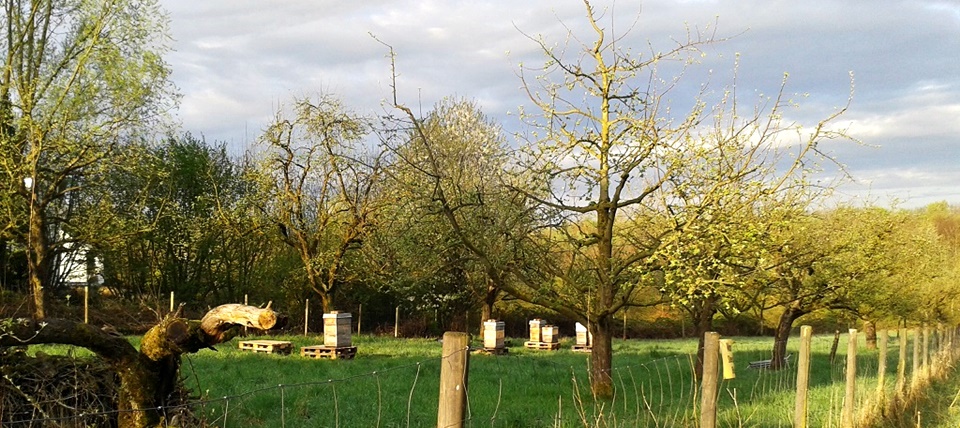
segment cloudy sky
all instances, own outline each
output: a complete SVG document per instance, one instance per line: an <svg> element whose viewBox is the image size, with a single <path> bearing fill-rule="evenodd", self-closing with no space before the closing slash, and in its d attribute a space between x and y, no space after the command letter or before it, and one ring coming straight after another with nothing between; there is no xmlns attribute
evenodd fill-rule
<svg viewBox="0 0 960 428"><path fill-rule="evenodd" d="M298 96L335 93L356 111L374 114L383 111L383 100L389 96L390 67L386 49L371 34L395 47L401 101L427 109L442 97L450 95L474 99L509 131L521 131L515 113L526 101L517 75L520 64L536 65L544 63L537 45L527 36L542 36L550 42L563 43L567 34L589 36L582 2L575 0L199 0L159 0L170 14L173 51L167 55L175 82L183 96L177 115L185 131L203 135L209 141L223 141L238 153L251 147L279 106ZM711 85L726 85L736 54L740 55L737 89L772 95L789 72L788 94L802 94L796 118L823 118L847 102L852 71L856 89L849 112L837 122L866 144L834 143L829 148L847 167L857 181L843 185L839 199L914 207L941 200L960 206L960 3L953 0L816 0L682 0L594 0L594 7L605 16L600 21L619 31L634 25L627 41L642 50L649 44L659 47L686 36L686 32L706 29L730 40L706 48L702 65L684 77L683 84L695 89L712 69Z"/></svg>

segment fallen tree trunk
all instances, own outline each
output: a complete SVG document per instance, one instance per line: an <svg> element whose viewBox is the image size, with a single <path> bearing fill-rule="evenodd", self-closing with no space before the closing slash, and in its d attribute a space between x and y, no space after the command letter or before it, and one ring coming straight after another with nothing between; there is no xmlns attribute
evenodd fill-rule
<svg viewBox="0 0 960 428"><path fill-rule="evenodd" d="M230 340L239 332L239 327L246 326L266 330L275 327L278 316L272 309L230 304L211 309L201 321L187 320L180 316L180 310L167 316L145 334L139 352L124 338L88 324L62 319L47 319L40 321L25 319L9 319L0 321L0 346L4 347L37 344L67 344L86 348L94 352L111 366L120 378L118 404L118 426L122 428L143 428L165 426L167 422L163 410L166 406L180 403L169 403L179 378L180 354L194 352Z"/></svg>

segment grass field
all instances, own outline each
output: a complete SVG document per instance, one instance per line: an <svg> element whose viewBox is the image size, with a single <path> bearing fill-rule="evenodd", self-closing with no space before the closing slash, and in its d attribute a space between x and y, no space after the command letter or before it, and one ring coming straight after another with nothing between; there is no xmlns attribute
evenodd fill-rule
<svg viewBox="0 0 960 428"><path fill-rule="evenodd" d="M183 368L186 385L199 393L204 403L197 410L214 426L418 427L436 424L441 345L435 340L361 336L353 338L359 352L354 360L312 360L295 355L285 356L257 354L236 350L237 340L218 347L219 352L203 351L186 359ZM506 356L471 355L468 388L468 426L521 427L579 426L650 426L673 427L697 425L699 394L691 375L691 362L697 346L695 340L614 341L614 379L617 395L611 400L594 400L589 393L587 354L570 352L567 341L559 352L525 350L520 339L514 339ZM736 379L721 382L719 426L791 427L794 403L795 370L771 371L748 369L748 362L768 358L772 343L769 338L735 338ZM809 414L811 426L838 426L844 387L844 338L836 363L831 365L828 355L833 336L814 337ZM861 350L858 356L858 401L863 409L877 399L877 352ZM897 338L890 339L885 390L892 391L895 380ZM323 338L292 336L269 338L292 341L295 347L317 344ZM795 354L797 338L788 347Z"/></svg>
<svg viewBox="0 0 960 428"><path fill-rule="evenodd" d="M284 336L267 339L293 341L293 355L257 354L236 349L240 338L184 358L182 370L185 385L197 394L195 410L211 427L419 427L436 425L441 344L432 339L398 339L363 335L352 338L359 351L354 360L314 360L298 356L299 347L322 343L322 337ZM699 390L690 373L697 344L695 340L614 340L614 399L597 401L589 394L588 354L571 352L569 338L559 351L534 351L523 348L523 339L508 339L509 354L500 356L472 354L469 362L467 427L698 427ZM718 427L792 427L796 379L795 367L779 371L748 369L749 362L769 358L772 339L736 337L734 346L736 378L720 382ZM831 364L828 357L833 335L813 336L808 427L838 427L844 391L846 338L841 339L836 361ZM896 377L899 339L890 337L884 386L877 388L878 351L864 349L862 337L857 360L857 401L860 414L893 392ZM921 411L930 428L937 422L956 424L955 399L960 380L930 390L939 399L909 411ZM796 357L799 338L791 338L788 349ZM906 363L908 378L912 367L912 340ZM44 348L45 352L63 353L63 349Z"/></svg>

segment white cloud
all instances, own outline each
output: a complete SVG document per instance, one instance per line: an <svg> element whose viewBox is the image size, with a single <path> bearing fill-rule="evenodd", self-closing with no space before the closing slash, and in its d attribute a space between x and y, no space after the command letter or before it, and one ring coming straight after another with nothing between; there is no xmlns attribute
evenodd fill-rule
<svg viewBox="0 0 960 428"><path fill-rule="evenodd" d="M526 37L543 35L549 43L564 43L568 31L588 43L592 30L584 26L582 3L576 0L160 0L170 12L174 51L167 58L174 70L173 79L183 94L180 114L185 130L235 144L239 151L263 129L278 104L296 95L333 91L357 110L367 112L381 111L381 101L390 95L387 49L368 34L371 33L396 48L400 95L404 102L428 108L439 98L450 95L476 98L507 129L521 130L515 116L504 115L526 102L517 77L518 64L537 65L544 63L536 44ZM671 0L592 1L605 28L633 32L621 43L646 53L648 39L657 50L685 37L685 29L720 28L718 36L736 35L730 41L705 47L704 68L690 70L680 89L673 94L675 107L688 104L690 91L707 78L706 68L717 70L714 83L722 87L736 51L742 54L737 85L739 90L775 93L784 71L790 73L789 92L808 93L799 112L798 121L824 116L845 103L849 89L848 71L856 72L856 94L850 112L840 122L868 143L880 146L877 150L839 147L840 160L849 165L855 176L870 176L874 192L883 183L898 181L902 186L882 185L885 192L909 187L914 193L951 195L936 177L954 177L960 163L960 8L954 2L934 1L851 2L835 0L816 2L745 0L733 2ZM902 175L902 171L922 171L930 176Z"/></svg>

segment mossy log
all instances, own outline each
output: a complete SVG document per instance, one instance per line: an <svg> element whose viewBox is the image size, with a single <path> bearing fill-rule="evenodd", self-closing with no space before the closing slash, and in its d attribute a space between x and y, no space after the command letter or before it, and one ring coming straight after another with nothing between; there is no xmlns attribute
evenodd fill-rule
<svg viewBox="0 0 960 428"><path fill-rule="evenodd" d="M180 355L194 352L230 340L239 332L239 327L246 326L266 330L275 327L278 315L269 308L259 308L236 304L228 304L212 309L199 321L183 319L179 312L168 315L144 335L139 352L124 338L92 325L61 319L47 319L40 321L25 319L9 319L0 321L0 346L15 346L56 343L88 348L110 364L120 378L118 426L122 428L141 428L166 426L166 421L162 410L167 404L179 378Z"/></svg>

